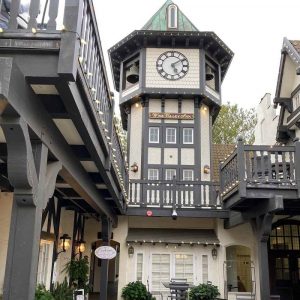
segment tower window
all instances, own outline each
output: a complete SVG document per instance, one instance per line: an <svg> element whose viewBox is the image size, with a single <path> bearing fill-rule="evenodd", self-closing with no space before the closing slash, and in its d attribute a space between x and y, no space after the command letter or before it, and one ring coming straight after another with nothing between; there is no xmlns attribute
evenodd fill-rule
<svg viewBox="0 0 300 300"><path fill-rule="evenodd" d="M168 20L168 28L173 29L177 29L178 27L178 17L177 19L178 13L178 9L176 5L173 4L169 6L167 10Z"/></svg>
<svg viewBox="0 0 300 300"><path fill-rule="evenodd" d="M176 144L176 128L166 128L166 143L171 144Z"/></svg>
<svg viewBox="0 0 300 300"><path fill-rule="evenodd" d="M205 75L206 85L210 88L218 92L219 92L219 87L218 82L219 78L218 71L218 67L216 64L206 57L205 71L206 73Z"/></svg>
<svg viewBox="0 0 300 300"><path fill-rule="evenodd" d="M150 127L149 130L149 143L159 143L159 128L157 127Z"/></svg>
<svg viewBox="0 0 300 300"><path fill-rule="evenodd" d="M193 144L193 128L183 128L183 144Z"/></svg>

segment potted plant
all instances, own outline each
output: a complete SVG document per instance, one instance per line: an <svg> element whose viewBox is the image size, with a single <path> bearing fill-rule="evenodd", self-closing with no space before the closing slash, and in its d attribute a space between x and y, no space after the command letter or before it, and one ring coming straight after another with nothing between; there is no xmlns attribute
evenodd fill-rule
<svg viewBox="0 0 300 300"><path fill-rule="evenodd" d="M85 293L89 293L89 263L88 258L86 255L85 257L77 259L73 259L69 262L66 265L65 269L64 269L68 274L70 279L70 283L74 288L79 289L84 289Z"/></svg>
<svg viewBox="0 0 300 300"><path fill-rule="evenodd" d="M53 298L56 300L73 300L73 289L69 287L66 277L62 283L56 283L52 292Z"/></svg>
<svg viewBox="0 0 300 300"><path fill-rule="evenodd" d="M155 298L147 291L146 287L142 282L138 281L134 282L131 282L126 285L122 290L122 296L124 300L155 300Z"/></svg>
<svg viewBox="0 0 300 300"><path fill-rule="evenodd" d="M217 296L220 295L218 288L218 287L211 284L200 284L197 286L192 288L189 293L189 299L192 300L212 300L216 299Z"/></svg>
<svg viewBox="0 0 300 300"><path fill-rule="evenodd" d="M35 296L35 300L54 300L54 299L50 291L47 291L44 285L40 285L40 284L36 287ZM0 297L1 299L3 298L1 297Z"/></svg>

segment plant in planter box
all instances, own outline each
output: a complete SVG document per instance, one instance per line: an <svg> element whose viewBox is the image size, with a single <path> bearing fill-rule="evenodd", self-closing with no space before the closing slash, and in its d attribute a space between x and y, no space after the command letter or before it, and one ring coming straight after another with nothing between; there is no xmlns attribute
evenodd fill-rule
<svg viewBox="0 0 300 300"><path fill-rule="evenodd" d="M125 300L155 300L155 298L147 291L146 287L142 282L138 281L134 282L131 282L126 285L122 290L122 296L124 299Z"/></svg>
<svg viewBox="0 0 300 300"><path fill-rule="evenodd" d="M199 284L199 285L191 289L189 293L189 299L192 300L214 300L220 294L218 290L218 287L210 284Z"/></svg>

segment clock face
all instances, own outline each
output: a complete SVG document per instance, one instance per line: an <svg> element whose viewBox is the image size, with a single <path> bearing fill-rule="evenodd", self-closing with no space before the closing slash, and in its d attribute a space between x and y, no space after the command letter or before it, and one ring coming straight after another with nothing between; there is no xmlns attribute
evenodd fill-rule
<svg viewBox="0 0 300 300"><path fill-rule="evenodd" d="M187 73L189 69L189 63L186 57L181 53L177 51L167 51L160 55L157 60L156 65L157 70L160 75L164 78L168 80L177 80L183 78Z"/></svg>

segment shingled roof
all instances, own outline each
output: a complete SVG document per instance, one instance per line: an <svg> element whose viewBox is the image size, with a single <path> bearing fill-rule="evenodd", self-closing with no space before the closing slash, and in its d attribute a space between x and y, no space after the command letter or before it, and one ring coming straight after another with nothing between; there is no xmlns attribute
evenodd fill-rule
<svg viewBox="0 0 300 300"><path fill-rule="evenodd" d="M177 5L171 0L167 0L164 4L153 16L143 27L142 30L147 30L166 31L170 30L174 31L174 29L169 29L167 25L167 9L169 5L173 4ZM182 12L178 7L178 28L176 28L176 31L199 31L193 24Z"/></svg>
<svg viewBox="0 0 300 300"><path fill-rule="evenodd" d="M219 166L220 162L224 160L224 159L234 151L235 147L235 145L233 144L213 144L212 147L213 162L212 179L214 182L218 182L220 181L219 174Z"/></svg>
<svg viewBox="0 0 300 300"><path fill-rule="evenodd" d="M289 42L293 45L294 49L298 52L299 55L300 53L300 41L298 40L289 40Z"/></svg>

